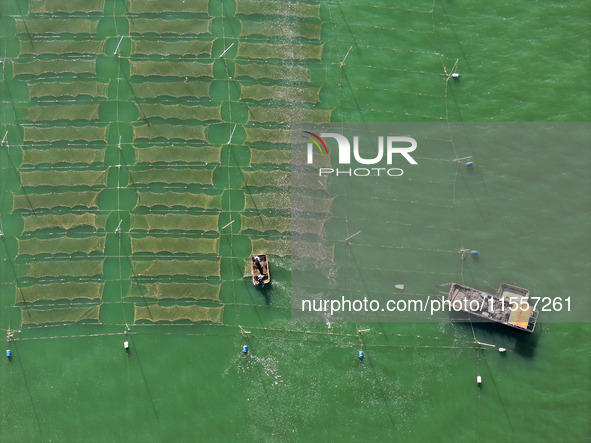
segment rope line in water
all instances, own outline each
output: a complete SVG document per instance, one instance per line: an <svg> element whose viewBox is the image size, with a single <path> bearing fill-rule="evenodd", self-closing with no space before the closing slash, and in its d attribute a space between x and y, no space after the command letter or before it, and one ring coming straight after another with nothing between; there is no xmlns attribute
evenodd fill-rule
<svg viewBox="0 0 591 443"><path fill-rule="evenodd" d="M391 334L391 337L412 338L424 340L449 341L459 345L426 345L404 344L371 344L363 343L363 348L383 348L387 349L422 348L461 349L480 349L484 350L495 348L495 345L443 337L418 336L409 334ZM287 329L246 327L250 330L248 336L256 340L283 341L291 341L296 342L300 341L301 337L291 338L287 337L256 335L260 332L268 331L301 335L336 337L358 340L359 333L347 333L291 330ZM112 332L89 334L82 334L47 336L29 337L13 337L10 341L22 341L56 339L128 335L140 335L144 332L131 331L125 332ZM193 333L147 332L144 334L165 336L226 337L234 337L235 333L229 334ZM163 326L167 327L174 326L179 328L192 326L189 324L131 324L134 329ZM72 326L71 322L59 325L46 325L32 326L24 329L34 329ZM305 344L316 344L324 346L334 346L335 344L324 341L306 340ZM86 326L109 326L126 328L128 324L104 324L90 323ZM233 330L237 329L242 331L238 325L218 324L217 327L225 327ZM353 344L349 342L338 346L344 348L348 348ZM383 332L376 335L382 336Z"/></svg>

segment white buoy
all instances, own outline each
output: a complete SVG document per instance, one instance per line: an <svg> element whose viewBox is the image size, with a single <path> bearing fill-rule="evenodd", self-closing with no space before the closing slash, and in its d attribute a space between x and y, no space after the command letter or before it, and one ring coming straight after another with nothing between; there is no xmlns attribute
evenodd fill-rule
<svg viewBox="0 0 591 443"><path fill-rule="evenodd" d="M481 385L482 381L482 379L480 375L478 375L477 378L477 384L480 385Z"/></svg>
<svg viewBox="0 0 591 443"><path fill-rule="evenodd" d="M124 349L128 351L129 349L129 343L130 342L126 341L124 343Z"/></svg>
<svg viewBox="0 0 591 443"><path fill-rule="evenodd" d="M506 348L504 348L501 347L497 350L501 353L505 353L506 352Z"/></svg>

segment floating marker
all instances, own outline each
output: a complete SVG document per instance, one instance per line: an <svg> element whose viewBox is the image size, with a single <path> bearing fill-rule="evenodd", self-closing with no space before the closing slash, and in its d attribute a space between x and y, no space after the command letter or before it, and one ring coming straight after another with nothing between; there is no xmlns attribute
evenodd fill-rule
<svg viewBox="0 0 591 443"><path fill-rule="evenodd" d="M233 137L235 131L237 127L237 125L235 124L233 129L230 135L229 139L227 143L228 145L230 144Z"/></svg>
<svg viewBox="0 0 591 443"><path fill-rule="evenodd" d="M219 57L220 59L234 44L233 42L229 47L224 50Z"/></svg>
<svg viewBox="0 0 591 443"><path fill-rule="evenodd" d="M472 167L473 166L473 162L467 162L466 165L468 167Z"/></svg>
<svg viewBox="0 0 591 443"><path fill-rule="evenodd" d="M361 233L361 231L359 231L355 233L346 238L344 241L348 241L349 240L355 236Z"/></svg>
<svg viewBox="0 0 591 443"><path fill-rule="evenodd" d="M119 41L114 52L114 55L116 55L118 51L124 37L122 36Z"/></svg>
<svg viewBox="0 0 591 443"><path fill-rule="evenodd" d="M129 351L129 343L130 342L126 341L124 343L124 349L127 351Z"/></svg>
<svg viewBox="0 0 591 443"><path fill-rule="evenodd" d="M117 234L121 234L121 228L122 220L120 220L120 221L116 228L115 233Z"/></svg>
<svg viewBox="0 0 591 443"><path fill-rule="evenodd" d="M477 378L477 384L480 385L482 384L482 379L480 375L478 375Z"/></svg>
<svg viewBox="0 0 591 443"><path fill-rule="evenodd" d="M353 46L350 46L350 47L347 52L345 56L342 61L341 63L340 61L340 67L343 67L344 64L346 59L348 56Z"/></svg>
<svg viewBox="0 0 591 443"><path fill-rule="evenodd" d="M361 360L362 361L364 357L364 353L361 349L358 354L359 360Z"/></svg>
<svg viewBox="0 0 591 443"><path fill-rule="evenodd" d="M240 325L238 325L240 329L243 334L249 334L252 332L250 331L244 330L242 326Z"/></svg>
<svg viewBox="0 0 591 443"><path fill-rule="evenodd" d="M231 221L221 228L222 229L224 229L234 223L234 220Z"/></svg>
<svg viewBox="0 0 591 443"><path fill-rule="evenodd" d="M470 255L477 256L479 255L479 251L477 250L472 250L470 253L472 254Z"/></svg>
<svg viewBox="0 0 591 443"><path fill-rule="evenodd" d="M247 355L248 351L248 347L249 346L245 345L242 347L242 351L245 356Z"/></svg>
<svg viewBox="0 0 591 443"><path fill-rule="evenodd" d="M457 58L451 70L451 74L447 74L447 69L444 67L445 72L447 76L446 79L446 83L450 78L454 78L456 79L460 77L460 75L455 71L458 65L459 61Z"/></svg>
<svg viewBox="0 0 591 443"><path fill-rule="evenodd" d="M498 349L500 353L505 353L506 351L506 349L501 347Z"/></svg>
<svg viewBox="0 0 591 443"><path fill-rule="evenodd" d="M7 350L6 352L6 356L9 360L11 357L11 350Z"/></svg>

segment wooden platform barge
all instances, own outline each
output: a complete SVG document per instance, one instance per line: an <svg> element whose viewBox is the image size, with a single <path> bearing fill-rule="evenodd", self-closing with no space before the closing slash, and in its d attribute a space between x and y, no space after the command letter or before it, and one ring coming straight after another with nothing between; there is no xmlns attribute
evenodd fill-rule
<svg viewBox="0 0 591 443"><path fill-rule="evenodd" d="M522 331L533 332L537 321L538 313L528 302L530 294L527 289L504 283L500 287L497 294L492 294L459 284L453 283L449 292L448 299L451 308L457 311L462 311L485 320L499 323Z"/></svg>

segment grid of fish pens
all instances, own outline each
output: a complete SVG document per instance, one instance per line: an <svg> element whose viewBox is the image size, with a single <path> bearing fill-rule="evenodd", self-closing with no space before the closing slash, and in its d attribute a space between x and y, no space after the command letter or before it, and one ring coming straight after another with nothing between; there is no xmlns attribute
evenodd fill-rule
<svg viewBox="0 0 591 443"><path fill-rule="evenodd" d="M22 326L76 323L147 323L183 321L221 323L223 318L222 280L243 280L243 264L252 252L268 251L288 261L290 228L289 161L289 122L295 120L324 121L330 119L330 109L316 109L321 88L313 84L307 64L320 63L323 52L319 4L287 4L243 1L225 5L207 2L152 2L32 2L12 14L18 46L2 69L14 110L4 141L14 170L18 173L20 184L12 193L11 217L22 227L9 254L14 261L15 304L22 312ZM319 235L322 226L310 226ZM120 305L123 309L109 309L110 304Z"/></svg>
<svg viewBox="0 0 591 443"><path fill-rule="evenodd" d="M364 208L343 206L343 195L336 197L327 177L310 177L299 182L298 193L291 190L291 123L358 120L449 121L448 86L450 60L441 55L435 31L440 32L433 10L417 10L378 5L362 14L397 13L399 26L382 28L388 38L378 43L364 35L363 26L346 21L355 5L270 2L247 0L218 3L150 0L146 2L29 2L29 9L13 12L17 43L3 67L3 77L13 94L13 121L7 125L6 147L21 184L13 190L12 216L22 227L13 250L15 303L22 310L22 324L56 324L76 322L111 324L146 324L177 321L224 323L225 309L233 310L226 323L236 323L239 306L257 304L241 285L250 276L250 253L270 253L288 286L292 238L297 239L299 254L334 267L335 254L353 259L352 251L378 251L382 267L387 261L382 255L403 254L403 261L433 262L446 255L442 272L378 268L366 280L353 278L359 267L351 261L339 271L341 283L367 293L369 281L380 287L387 272L395 271L400 280L419 275L428 286L463 275L457 246L461 241L453 210L458 153L451 138L442 142L438 153L421 159L436 176L443 161L450 165L443 179L406 181L405 185L433 189L432 198L419 202L372 194L368 202L388 204L403 211L404 218L386 225L387 236L411 233L407 242L385 249L377 237L360 236L350 242L343 242L358 226L372 222L360 216ZM435 35L431 48L409 50L415 33ZM434 205L440 205L441 227L422 222ZM402 25L406 16L421 17L425 28L408 30ZM439 115L420 115L421 103L440 102ZM315 217L293 219L292 208L315 208ZM349 79L364 71L373 79L369 85L352 84ZM378 67L371 60L381 60L387 53L395 57L396 65ZM433 236L432 248L425 248L425 226ZM289 315L289 299L278 301L284 315ZM450 235L439 246L442 231Z"/></svg>

